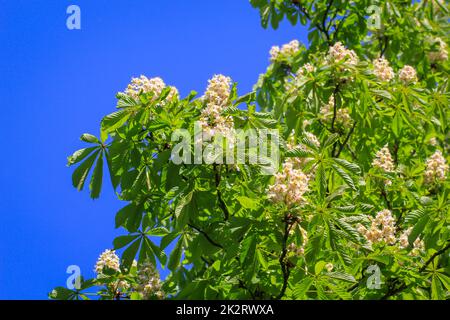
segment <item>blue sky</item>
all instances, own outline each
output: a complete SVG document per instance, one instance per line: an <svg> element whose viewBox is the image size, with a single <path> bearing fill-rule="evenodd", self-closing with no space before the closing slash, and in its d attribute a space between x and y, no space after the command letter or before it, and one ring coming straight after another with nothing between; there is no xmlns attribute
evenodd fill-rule
<svg viewBox="0 0 450 320"><path fill-rule="evenodd" d="M177 87L182 95L188 94L190 90L203 91L209 78L216 73L227 74L237 81L239 94L249 91L260 73L264 72L268 63L268 51L273 44L281 45L295 38L306 43L306 35L304 29L283 23L278 31L264 30L260 25L258 11L254 10L247 0L229 0L225 1L195 0L150 1L62 0L0 0L0 94L2 114L1 136L2 146L0 161L0 299L45 299L53 287L66 284L66 267L73 264L79 265L85 277L93 277L93 266L99 254L106 248L112 247L112 239L124 231L114 229L114 215L125 204L117 200L110 186L105 187L99 200L91 200L87 192L77 192L71 185L72 168L66 168L66 157L84 144L78 138L84 132L97 134L101 117L115 110L115 93L125 88L131 77L142 74L162 77L166 83ZM67 30L66 25L66 7L76 3L81 9L81 30Z"/></svg>

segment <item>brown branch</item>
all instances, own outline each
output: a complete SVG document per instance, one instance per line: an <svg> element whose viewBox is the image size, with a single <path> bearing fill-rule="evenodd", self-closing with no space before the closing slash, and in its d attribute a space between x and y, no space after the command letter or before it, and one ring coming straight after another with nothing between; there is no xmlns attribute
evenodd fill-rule
<svg viewBox="0 0 450 320"><path fill-rule="evenodd" d="M424 264L419 270L419 272L423 272L430 263L438 256L442 254L447 250L450 248L450 240L449 243L443 248L433 254Z"/></svg>
<svg viewBox="0 0 450 320"><path fill-rule="evenodd" d="M211 238L206 232L190 223L188 223L188 226L200 233L213 245L219 248L224 249L224 247L220 244L216 242L212 239Z"/></svg>
<svg viewBox="0 0 450 320"><path fill-rule="evenodd" d="M348 142L350 137L353 133L357 123L357 121L356 120L353 124L353 125L347 135L344 141L340 146L340 147L335 156L337 159L341 153Z"/></svg>
<svg viewBox="0 0 450 320"><path fill-rule="evenodd" d="M280 255L279 262L282 270L283 276L283 284L280 292L276 298L274 298L278 300L281 299L284 295L287 288L289 278L290 274L290 266L285 260L288 251L287 248L287 242L289 234L291 229L294 224L292 220L292 218L289 213L286 213L284 219L284 232L282 246L282 254Z"/></svg>
<svg viewBox="0 0 450 320"><path fill-rule="evenodd" d="M394 295L399 293L407 288L408 286L410 286L403 282L396 288L393 287L399 282L399 278L395 278L392 282L392 286L391 287L388 291L381 299L384 300ZM446 246L433 254L424 264L419 270L419 272L423 272L432 261L438 256L442 254L447 250L450 248L450 241Z"/></svg>

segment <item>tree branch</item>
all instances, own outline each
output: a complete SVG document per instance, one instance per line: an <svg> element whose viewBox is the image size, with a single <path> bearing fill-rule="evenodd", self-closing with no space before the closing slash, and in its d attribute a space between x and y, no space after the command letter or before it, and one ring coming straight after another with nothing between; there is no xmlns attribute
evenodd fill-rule
<svg viewBox="0 0 450 320"><path fill-rule="evenodd" d="M381 299L384 300L394 295L399 293L404 290L410 285L405 284L407 283L402 282L397 288L391 287L388 291ZM433 254L424 264L419 270L419 272L423 272L432 261L438 256L442 254L447 250L450 248L450 240L449 243L443 248ZM399 278L395 278L392 282L392 286L396 286L394 285L399 282Z"/></svg>
<svg viewBox="0 0 450 320"><path fill-rule="evenodd" d="M290 274L290 266L285 260L287 253L287 242L290 231L293 225L292 220L292 218L289 213L286 213L284 219L284 232L282 246L282 254L280 255L279 262L282 270L283 276L283 283L281 291L275 299L279 300L283 297L287 288L289 278Z"/></svg>
<svg viewBox="0 0 450 320"><path fill-rule="evenodd" d="M357 123L357 121L354 121L354 122L344 141L340 146L340 147L335 156L337 159L341 153L348 142L350 137L353 133Z"/></svg>
<svg viewBox="0 0 450 320"><path fill-rule="evenodd" d="M204 231L190 223L188 223L188 226L200 233L213 245L219 248L224 249L224 247L220 244L211 239L209 235Z"/></svg>

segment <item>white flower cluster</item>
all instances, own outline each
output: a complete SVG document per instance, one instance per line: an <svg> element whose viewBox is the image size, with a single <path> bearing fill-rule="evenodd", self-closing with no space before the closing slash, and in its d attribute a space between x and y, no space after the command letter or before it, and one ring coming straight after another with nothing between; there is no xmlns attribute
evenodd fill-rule
<svg viewBox="0 0 450 320"><path fill-rule="evenodd" d="M152 78L148 78L142 74L139 78L132 78L131 83L127 87L123 93L135 99L138 99L140 93L153 93L153 99L157 99L166 85L163 80L159 77ZM170 86L170 91L166 99L168 101L172 101L178 94L178 90L174 87Z"/></svg>
<svg viewBox="0 0 450 320"><path fill-rule="evenodd" d="M329 48L328 54L327 58L328 62L333 63L339 62L343 60L347 65L356 65L358 62L358 58L356 54L353 50L350 50L343 46L341 42L336 42L334 45Z"/></svg>
<svg viewBox="0 0 450 320"><path fill-rule="evenodd" d="M411 83L417 82L417 75L416 71L412 66L406 65L399 71L398 75L400 80L406 84Z"/></svg>
<svg viewBox="0 0 450 320"><path fill-rule="evenodd" d="M296 76L299 77L306 75L307 73L311 73L315 71L316 69L312 64L308 63L305 64L299 68L297 72L296 71Z"/></svg>
<svg viewBox="0 0 450 320"><path fill-rule="evenodd" d="M137 284L136 291L142 295L144 299L148 299L155 298L162 299L165 297L165 293L161 288L161 282L157 271L152 263L148 262L144 262L138 267L137 278L138 286Z"/></svg>
<svg viewBox="0 0 450 320"><path fill-rule="evenodd" d="M376 59L373 61L374 69L374 73L377 78L382 81L390 81L393 77L394 79L394 72L392 67L390 67L389 63L385 58L381 57L381 58Z"/></svg>
<svg viewBox="0 0 450 320"><path fill-rule="evenodd" d="M284 57L289 57L295 54L299 51L300 47L300 43L296 40L292 40L292 41L286 44L282 45L282 47L277 46L273 46L270 50L270 62L274 62Z"/></svg>
<svg viewBox="0 0 450 320"><path fill-rule="evenodd" d="M295 169L293 163L288 161L283 164L282 171L276 174L274 184L269 186L268 191L268 197L274 202L278 203L282 202L289 206L305 204L306 200L304 195L308 190L309 177L299 169Z"/></svg>
<svg viewBox="0 0 450 320"><path fill-rule="evenodd" d="M104 269L106 268L118 271L120 270L120 261L118 256L116 255L114 250L111 250L107 249L100 255L96 263L95 267L95 271L98 275L102 274Z"/></svg>
<svg viewBox="0 0 450 320"><path fill-rule="evenodd" d="M234 131L234 122L232 116L223 116L222 113L224 109L227 105L231 89L231 78L221 75L214 75L212 79L209 80L209 84L205 93L204 98L206 102L206 107L202 110L200 118L200 123L204 132L208 138L213 136L217 133L225 137L232 135Z"/></svg>
<svg viewBox="0 0 450 320"><path fill-rule="evenodd" d="M321 115L323 119L327 122L331 122L334 114L334 97L335 96L331 95L327 104L323 105L320 110ZM335 123L340 124L344 126L348 126L351 122L351 117L347 108L337 108L336 112L336 116Z"/></svg>
<svg viewBox="0 0 450 320"><path fill-rule="evenodd" d="M410 254L413 256L417 256L418 255L425 250L425 248L424 241L417 237L413 244L413 248ZM402 250L409 247L409 243L408 238L412 230L412 226L410 228L403 232L399 238L399 246Z"/></svg>
<svg viewBox="0 0 450 320"><path fill-rule="evenodd" d="M443 181L446 177L447 172L449 167L446 163L446 161L442 154L441 150L437 150L435 153L426 160L425 183L429 184L437 180Z"/></svg>
<svg viewBox="0 0 450 320"><path fill-rule="evenodd" d="M390 152L387 144L377 152L375 158L372 162L372 166L373 166L382 170L386 172L394 172L394 163Z"/></svg>
<svg viewBox="0 0 450 320"><path fill-rule="evenodd" d="M440 38L436 38L434 41L434 42L439 44L439 48L438 51L432 51L428 53L428 57L431 62L433 62L444 61L448 59L448 55L447 44Z"/></svg>
<svg viewBox="0 0 450 320"><path fill-rule="evenodd" d="M395 232L396 229L394 219L390 210L385 209L379 212L378 212L375 218L369 217L371 221L371 225L369 229L361 224L358 225L358 230L366 239L370 244L375 243L384 242L391 245L395 244L396 241Z"/></svg>
<svg viewBox="0 0 450 320"><path fill-rule="evenodd" d="M130 286L129 282L123 279L119 280L118 280L113 284L116 291L120 292L124 292L128 290L131 286Z"/></svg>

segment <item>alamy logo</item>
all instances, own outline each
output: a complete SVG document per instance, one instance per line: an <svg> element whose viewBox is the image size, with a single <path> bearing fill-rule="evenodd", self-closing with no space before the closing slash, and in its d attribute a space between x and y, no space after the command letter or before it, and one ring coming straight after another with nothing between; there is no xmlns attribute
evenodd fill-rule
<svg viewBox="0 0 450 320"><path fill-rule="evenodd" d="M67 7L66 13L70 15L67 19L66 21L66 25L69 30L75 30L73 29L80 30L81 28L81 11L79 6L75 5L71 5Z"/></svg>
<svg viewBox="0 0 450 320"><path fill-rule="evenodd" d="M368 289L381 289L381 283L382 285L381 278L381 273L380 269L378 265L370 265L367 270L367 272L371 274L368 278L366 284Z"/></svg>
<svg viewBox="0 0 450 320"><path fill-rule="evenodd" d="M75 289L79 290L81 287L81 270L79 266L75 265L71 265L67 267L66 273L71 274L67 279L66 284L67 288L71 290Z"/></svg>
<svg viewBox="0 0 450 320"><path fill-rule="evenodd" d="M368 28L373 30L377 30L381 28L381 8L376 5L372 5L367 8L366 13L370 15L368 19L367 24Z"/></svg>
<svg viewBox="0 0 450 320"><path fill-rule="evenodd" d="M174 131L171 138L171 142L178 142L173 148L171 154L171 159L174 164L214 164L220 164L224 163L233 165L240 164L259 165L263 174L273 174L277 172L279 164L279 137L278 130L272 129L262 129L234 130L223 134L219 132L209 132L202 130L200 122L195 122L194 127L194 138L187 129L179 129Z"/></svg>

